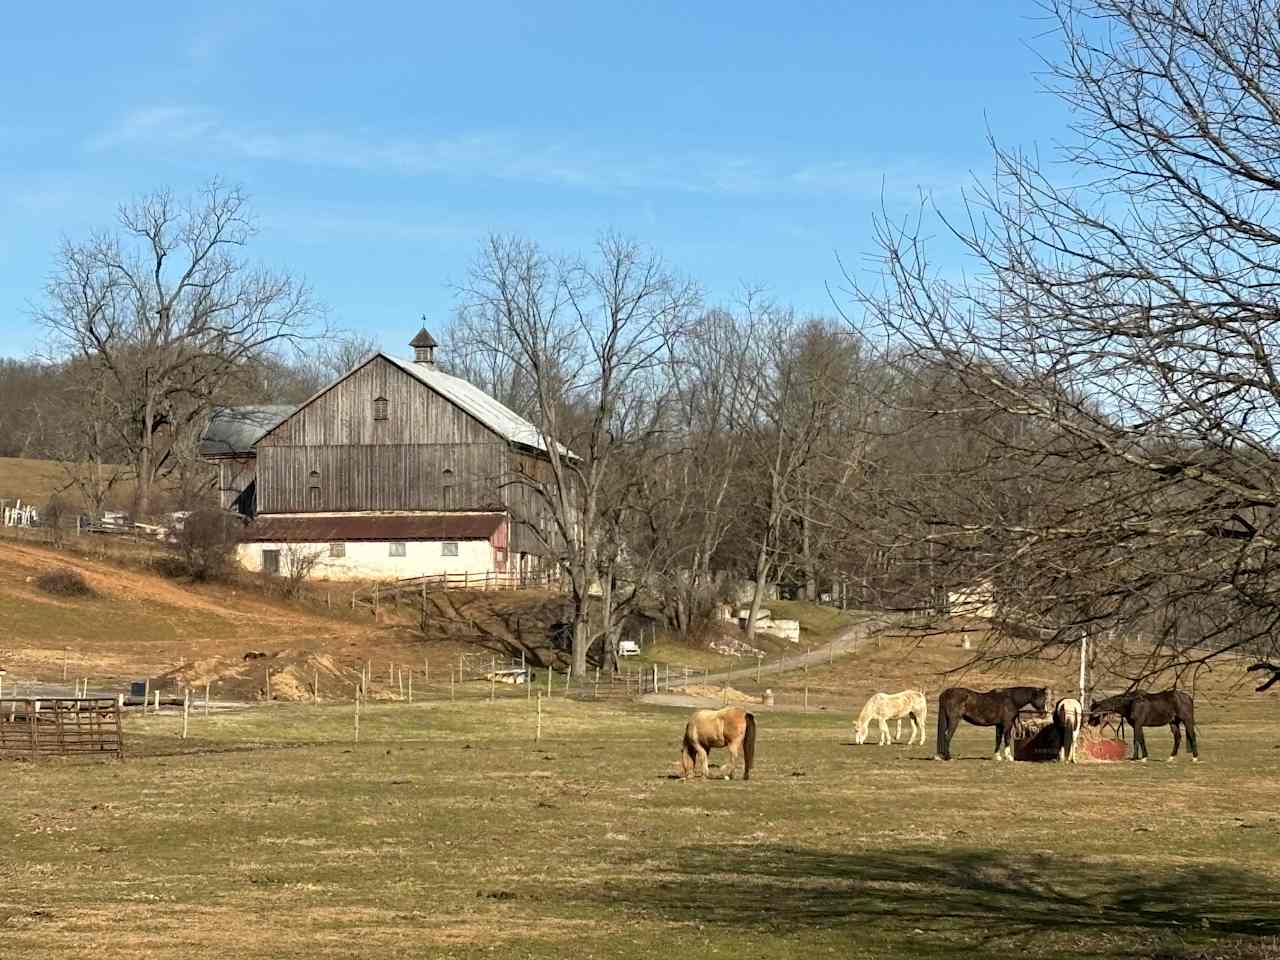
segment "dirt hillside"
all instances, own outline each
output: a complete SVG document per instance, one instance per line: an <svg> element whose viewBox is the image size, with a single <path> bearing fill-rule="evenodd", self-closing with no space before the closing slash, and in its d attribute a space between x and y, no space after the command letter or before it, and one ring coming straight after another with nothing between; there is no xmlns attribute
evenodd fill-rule
<svg viewBox="0 0 1280 960"><path fill-rule="evenodd" d="M84 677L103 688L145 678L160 678L163 686L214 684L226 698L253 699L265 695L266 669L272 670L272 695L279 700L308 697L313 683L347 697L361 672L372 664L371 696L391 696L399 688L394 668L431 662L442 677L461 654L518 657L522 645L534 664L556 657L548 639L560 608L558 597L542 594L473 594L454 592L433 597L425 634L416 611L387 609L377 621L368 615L313 607L269 597L255 584L199 584L23 542L0 540L0 667L7 671L6 686L22 681L61 682L65 666L68 681ZM42 574L62 567L79 573L96 595L84 598L49 595L36 582Z"/></svg>

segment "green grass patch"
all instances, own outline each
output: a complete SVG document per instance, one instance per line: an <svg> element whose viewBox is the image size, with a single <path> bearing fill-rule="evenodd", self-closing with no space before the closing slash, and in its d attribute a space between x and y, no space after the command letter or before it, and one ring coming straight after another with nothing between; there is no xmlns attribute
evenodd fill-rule
<svg viewBox="0 0 1280 960"><path fill-rule="evenodd" d="M58 957L93 948L159 957L480 956L634 958L791 957L1258 956L1280 931L1274 894L1280 875L1274 788L1278 759L1273 699L1244 697L1200 712L1205 763L1085 766L997 764L986 759L991 731L963 728L952 764L930 762L927 748L852 746L845 723L833 716L761 712L757 770L749 783L670 780L686 711L544 700L542 739L535 743L536 700L366 706L355 744L353 705L264 707L191 719L191 738L180 740L176 713L127 719L129 762L5 764L6 798L0 821L9 841L10 884L0 902L9 950ZM1150 734L1153 755L1168 749L1168 733Z"/></svg>

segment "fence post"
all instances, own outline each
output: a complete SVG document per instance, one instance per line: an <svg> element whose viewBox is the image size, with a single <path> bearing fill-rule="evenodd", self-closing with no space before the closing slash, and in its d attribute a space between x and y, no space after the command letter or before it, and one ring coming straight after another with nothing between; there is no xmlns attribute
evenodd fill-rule
<svg viewBox="0 0 1280 960"><path fill-rule="evenodd" d="M542 724L542 694L540 691L537 696L537 714L535 736L535 742L540 741Z"/></svg>
<svg viewBox="0 0 1280 960"><path fill-rule="evenodd" d="M551 698L552 687L554 672L554 668L549 666L547 676L547 697Z"/></svg>
<svg viewBox="0 0 1280 960"><path fill-rule="evenodd" d="M207 680L205 686L204 711L204 716L207 720L209 713L210 687L210 681Z"/></svg>
<svg viewBox="0 0 1280 960"><path fill-rule="evenodd" d="M354 741L358 743L359 738L360 720L360 706L361 698L359 689L357 689L354 706Z"/></svg>
<svg viewBox="0 0 1280 960"><path fill-rule="evenodd" d="M761 680L761 668L763 660L763 656L757 654L757 664L756 679L757 685Z"/></svg>
<svg viewBox="0 0 1280 960"><path fill-rule="evenodd" d="M652 687L655 694L658 690L658 667L656 663L652 665Z"/></svg>
<svg viewBox="0 0 1280 960"><path fill-rule="evenodd" d="M150 682L148 677L144 681L143 711L144 717L148 711L150 699Z"/></svg>
<svg viewBox="0 0 1280 960"><path fill-rule="evenodd" d="M413 701L412 678L412 670L410 670L408 674L408 702L411 704Z"/></svg>
<svg viewBox="0 0 1280 960"><path fill-rule="evenodd" d="M160 691L156 689L153 693L154 703L154 712L158 714L160 706Z"/></svg>
<svg viewBox="0 0 1280 960"><path fill-rule="evenodd" d="M495 702L496 680L496 672L491 672L490 677L491 684L490 693L490 703Z"/></svg>
<svg viewBox="0 0 1280 960"><path fill-rule="evenodd" d="M450 668L450 699L452 702L455 698L455 693L454 674L452 666Z"/></svg>
<svg viewBox="0 0 1280 960"><path fill-rule="evenodd" d="M184 696L181 739L187 739L190 702L190 687L184 689Z"/></svg>
<svg viewBox="0 0 1280 960"><path fill-rule="evenodd" d="M269 703L272 699L271 674L270 667L265 667L266 685L265 689L266 693L266 699Z"/></svg>

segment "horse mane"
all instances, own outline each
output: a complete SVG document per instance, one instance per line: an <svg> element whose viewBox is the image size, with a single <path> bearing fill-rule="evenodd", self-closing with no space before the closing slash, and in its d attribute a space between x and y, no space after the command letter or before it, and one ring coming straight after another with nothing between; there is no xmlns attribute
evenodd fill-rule
<svg viewBox="0 0 1280 960"><path fill-rule="evenodd" d="M872 695L865 703L857 719L857 725L864 728L869 726L870 720L874 719L873 714L873 705L879 702L885 695L879 692Z"/></svg>
<svg viewBox="0 0 1280 960"><path fill-rule="evenodd" d="M748 712L745 716L746 722L746 728L743 742L744 770L743 781L749 780L751 769L753 763L756 729L754 715Z"/></svg>

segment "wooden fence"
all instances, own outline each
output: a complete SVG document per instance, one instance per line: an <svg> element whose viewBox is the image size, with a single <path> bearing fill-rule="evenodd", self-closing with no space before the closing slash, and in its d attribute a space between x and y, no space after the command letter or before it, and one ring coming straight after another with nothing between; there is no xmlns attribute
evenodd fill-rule
<svg viewBox="0 0 1280 960"><path fill-rule="evenodd" d="M124 757L120 698L54 698L48 699L16 698L0 700L0 754L34 760L50 756L88 755Z"/></svg>
<svg viewBox="0 0 1280 960"><path fill-rule="evenodd" d="M488 571L471 573L447 573L409 578L352 591L351 609L368 608L377 611L384 605L396 606L406 602L411 603L434 590L501 590L558 589L561 582L559 573L525 574Z"/></svg>

